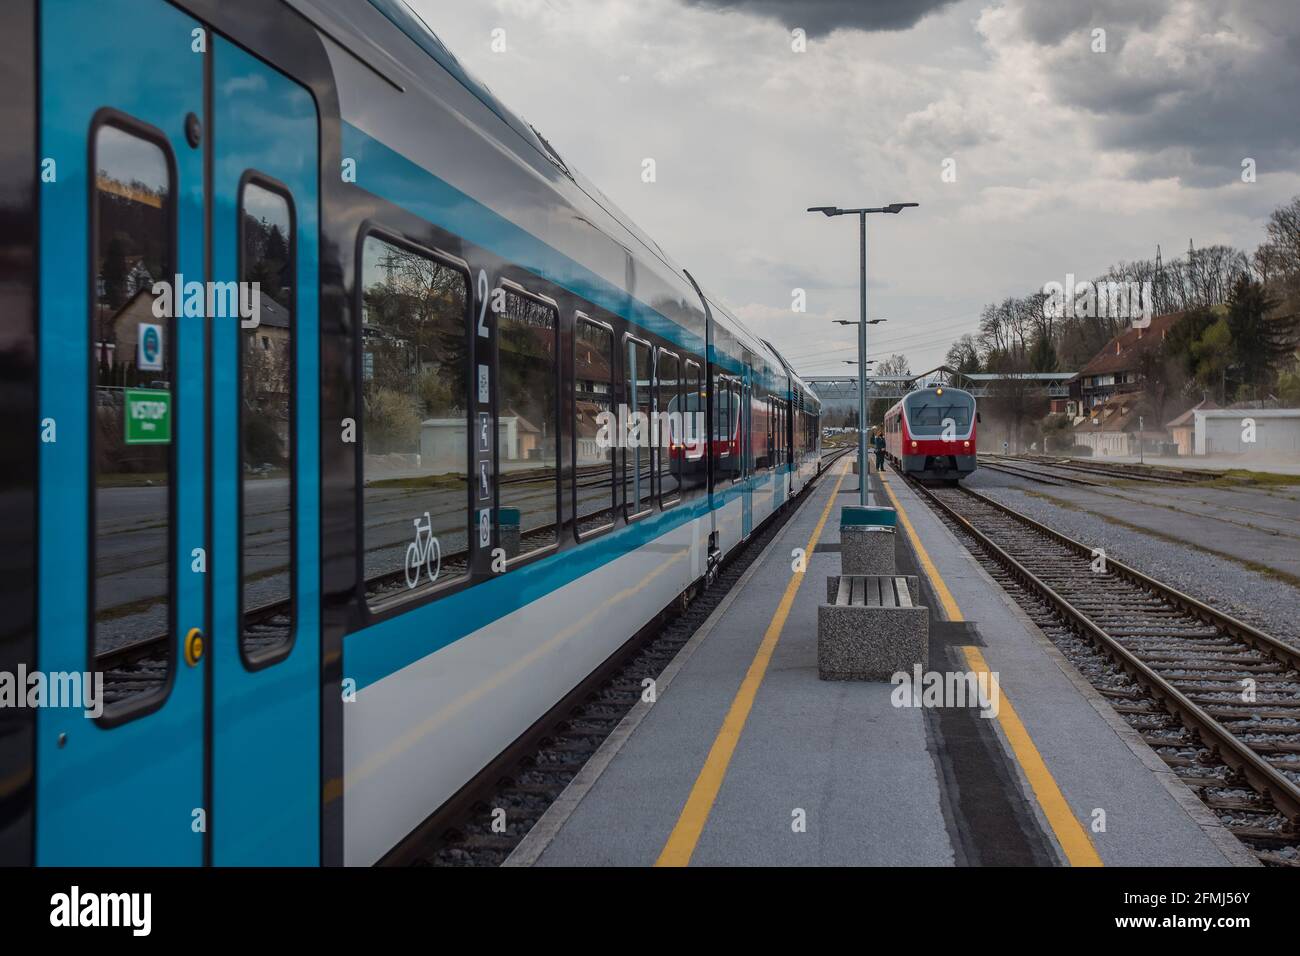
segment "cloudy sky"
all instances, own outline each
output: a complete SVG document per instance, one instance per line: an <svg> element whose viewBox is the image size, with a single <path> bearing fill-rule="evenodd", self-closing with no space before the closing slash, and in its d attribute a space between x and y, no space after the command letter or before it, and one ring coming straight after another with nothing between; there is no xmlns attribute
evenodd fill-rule
<svg viewBox="0 0 1300 956"><path fill-rule="evenodd" d="M895 201L918 201L921 208L868 219L869 314L890 320L872 329L871 354L903 352L916 372L939 364L953 338L974 329L982 305L1008 295L1026 294L1070 273L1089 278L1118 260L1183 253L1188 244L1229 243L1253 252L1269 211L1300 191L1300 3L1294 0L518 0L409 0L464 64L543 134L649 234L806 374L854 374L841 360L855 355L855 331L829 319L858 317L857 220L807 214L808 205L875 206ZM791 312L792 289L807 291L807 313ZM642 183L642 160L656 161L657 182ZM1255 160L1256 182L1241 181L1245 158ZM491 50L495 29L504 30L505 52ZM806 50L796 51L796 28L806 35ZM944 182L945 160L957 178Z"/></svg>

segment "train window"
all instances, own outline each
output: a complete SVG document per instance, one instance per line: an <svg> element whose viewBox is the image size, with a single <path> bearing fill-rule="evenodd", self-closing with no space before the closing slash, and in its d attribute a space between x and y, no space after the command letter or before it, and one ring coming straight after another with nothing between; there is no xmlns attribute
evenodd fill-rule
<svg viewBox="0 0 1300 956"><path fill-rule="evenodd" d="M293 412L294 220L290 198L282 191L251 179L244 181L240 199L240 281L257 284L260 296L258 328L242 329L238 368L240 384L240 472L241 652L246 662L261 664L286 656L292 640L293 616L292 587L292 520Z"/></svg>
<svg viewBox="0 0 1300 956"><path fill-rule="evenodd" d="M612 525L616 519L616 484L614 476L614 438L616 433L614 401L614 337L610 326L598 324L580 315L575 326L575 459L574 482L576 530L579 539L590 533Z"/></svg>
<svg viewBox="0 0 1300 956"><path fill-rule="evenodd" d="M725 473L724 469L728 461L723 457L726 450L726 428L724 423L727 419L727 390L724 379L715 373L712 382L712 419L709 425L709 447L713 462L714 481L720 481Z"/></svg>
<svg viewBox="0 0 1300 956"><path fill-rule="evenodd" d="M788 465L793 464L793 436L791 412L791 404L788 400L782 403L782 441L784 452L783 460Z"/></svg>
<svg viewBox="0 0 1300 956"><path fill-rule="evenodd" d="M620 436L623 446L624 503L629 520L644 515L649 509L652 498L653 454L650 418L652 411L652 387L651 347L646 343L625 335L625 403L628 417L637 416L638 423L645 423L634 430L630 425L626 434Z"/></svg>
<svg viewBox="0 0 1300 956"><path fill-rule="evenodd" d="M502 546L510 560L557 545L558 467L557 357L558 315L553 303L522 291L506 288L503 313L499 316L497 390L498 499Z"/></svg>
<svg viewBox="0 0 1300 956"><path fill-rule="evenodd" d="M715 478L719 481L726 477L735 478L739 467L738 452L735 441L733 402L734 395L730 379L721 375L715 378L713 418L712 426L714 467Z"/></svg>
<svg viewBox="0 0 1300 956"><path fill-rule="evenodd" d="M703 482L706 465L704 458L708 444L708 435L706 415L707 407L702 367L700 363L689 359L685 362L685 371L683 385L685 390L682 413L683 443L681 465L679 479L683 487Z"/></svg>
<svg viewBox="0 0 1300 956"><path fill-rule="evenodd" d="M661 505L666 507L676 503L680 496L682 462L684 454L683 437L683 417L681 397L680 362L676 354L660 349L656 364L657 397L655 405L655 446L659 459L659 489Z"/></svg>
<svg viewBox="0 0 1300 956"><path fill-rule="evenodd" d="M908 416L909 428L918 435L939 435L949 420L953 423L952 427L964 431L970 427L974 402L967 393L949 391L942 397L932 392L914 392L905 399L904 404Z"/></svg>
<svg viewBox="0 0 1300 956"><path fill-rule="evenodd" d="M363 570L367 600L373 606L428 593L431 589L464 578L468 572L469 516L468 512L469 336L470 285L467 272L403 241L368 234L361 249L361 398L363 405Z"/></svg>
<svg viewBox="0 0 1300 956"><path fill-rule="evenodd" d="M752 387L747 383L738 383L736 398L738 402L738 435L741 448L742 476L751 476L755 470L755 443L752 431L754 427L754 417Z"/></svg>
<svg viewBox="0 0 1300 956"><path fill-rule="evenodd" d="M105 672L105 701L110 718L129 710L141 712L164 696L174 658L173 641L174 496L172 492L177 417L173 381L176 355L173 318L155 315L154 281L171 281L176 269L172 156L158 143L121 126L101 124L93 133L92 251L95 285L90 326L94 422L90 432L93 480L91 671Z"/></svg>
<svg viewBox="0 0 1300 956"><path fill-rule="evenodd" d="M748 442L746 438L746 418L744 403L746 392L736 380L729 380L728 415L727 423L728 433L728 449L730 453L730 463L733 482L740 482L746 474L747 464Z"/></svg>
<svg viewBox="0 0 1300 956"><path fill-rule="evenodd" d="M782 463L781 454L781 412L780 399L772 398L769 402L771 417L771 423L770 428L772 452L772 462L774 466L778 466Z"/></svg>
<svg viewBox="0 0 1300 956"><path fill-rule="evenodd" d="M803 437L800 433L800 429L803 428L803 415L800 409L800 399L797 392L789 406L790 421L794 424L790 430L790 463L800 462L803 449L802 445Z"/></svg>
<svg viewBox="0 0 1300 956"><path fill-rule="evenodd" d="M790 437L789 431L790 427L789 409L789 401L782 400L779 404L779 425L778 438L781 456L780 460L783 465L789 465L791 460Z"/></svg>
<svg viewBox="0 0 1300 956"><path fill-rule="evenodd" d="M765 465L769 468L773 468L776 463L776 432L775 428L776 416L776 407L775 400L769 395L764 401L762 407L766 419L764 428L766 441L766 458Z"/></svg>
<svg viewBox="0 0 1300 956"><path fill-rule="evenodd" d="M756 413L760 418L758 429L758 442L756 456L761 462L761 467L765 469L771 468L774 461L772 424L773 418L773 404L770 397L763 396L756 403Z"/></svg>
<svg viewBox="0 0 1300 956"><path fill-rule="evenodd" d="M778 399L774 401L774 428L775 460L778 466L786 464L785 451L785 430L784 403Z"/></svg>

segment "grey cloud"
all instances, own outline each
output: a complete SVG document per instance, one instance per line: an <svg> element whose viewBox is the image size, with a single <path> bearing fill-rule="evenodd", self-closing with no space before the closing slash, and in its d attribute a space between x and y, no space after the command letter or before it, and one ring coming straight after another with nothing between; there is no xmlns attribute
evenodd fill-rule
<svg viewBox="0 0 1300 956"><path fill-rule="evenodd" d="M1099 147L1131 151L1138 157L1132 174L1137 180L1178 176L1190 186L1220 185L1238 178L1243 157L1256 158L1260 171L1300 168L1300 125L1295 118L1295 104L1300 101L1300 20L1293 0L1222 0L1191 9L1192 24L1185 23L1189 8L1151 1L1105 0L1089 3L1032 1L1013 4L1021 37L1039 46L1054 97L1061 103L1093 113L1091 132ZM1090 32L1097 26L1106 29L1107 53L1093 53L1090 48Z"/></svg>
<svg viewBox="0 0 1300 956"><path fill-rule="evenodd" d="M1056 45L1073 33L1088 33L1094 26L1108 29L1149 29L1158 23L1169 7L1168 0L1032 0L1018 9L1018 18L1021 29L1034 42L1045 45Z"/></svg>
<svg viewBox="0 0 1300 956"><path fill-rule="evenodd" d="M868 31L896 31L909 29L928 14L951 4L957 0L686 0L692 5L726 11L743 12L774 19L790 28L803 28L809 36L825 35L838 28L857 29Z"/></svg>

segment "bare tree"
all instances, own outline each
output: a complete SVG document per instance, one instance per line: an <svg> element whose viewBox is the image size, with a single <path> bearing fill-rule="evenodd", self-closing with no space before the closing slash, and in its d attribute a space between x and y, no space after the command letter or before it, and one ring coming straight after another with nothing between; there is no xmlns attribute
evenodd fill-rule
<svg viewBox="0 0 1300 956"><path fill-rule="evenodd" d="M995 353L1005 352L1007 348L1007 332L1004 322L1004 315L999 306L995 305L986 305L981 313L978 337L981 352L986 356Z"/></svg>
<svg viewBox="0 0 1300 956"><path fill-rule="evenodd" d="M872 376L905 376L911 374L910 366L905 355L895 353L877 364L872 372ZM875 399L871 403L868 413L870 423L881 423L885 413L894 402L890 399Z"/></svg>
<svg viewBox="0 0 1300 956"><path fill-rule="evenodd" d="M966 374L980 371L981 363L978 345L975 337L968 332L955 341L948 351L945 357L945 364L959 373Z"/></svg>
<svg viewBox="0 0 1300 956"><path fill-rule="evenodd" d="M1269 242L1279 249L1286 263L1285 270L1289 272L1300 271L1300 194L1286 204L1273 211L1266 227Z"/></svg>
<svg viewBox="0 0 1300 956"><path fill-rule="evenodd" d="M1270 241L1266 241L1258 246L1252 258L1252 264L1255 277L1266 286L1285 277L1284 265L1285 255L1281 247Z"/></svg>

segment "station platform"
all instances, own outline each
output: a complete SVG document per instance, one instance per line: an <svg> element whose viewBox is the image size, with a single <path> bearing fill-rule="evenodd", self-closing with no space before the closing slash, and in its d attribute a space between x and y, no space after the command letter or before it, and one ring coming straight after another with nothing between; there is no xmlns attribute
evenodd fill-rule
<svg viewBox="0 0 1300 956"><path fill-rule="evenodd" d="M825 577L839 572L839 506L857 503L857 480L844 458L827 474L657 682L655 702L639 702L506 862L516 866L767 865L1027 865L1250 866L1256 861L1080 676L897 475L870 476L878 502L898 508L897 574L920 574L923 604L930 609L929 671L994 671L1000 688L996 717L976 708L895 706L891 683L823 682L817 674L817 608L825 599ZM796 548L807 552L806 573L792 571Z"/></svg>

